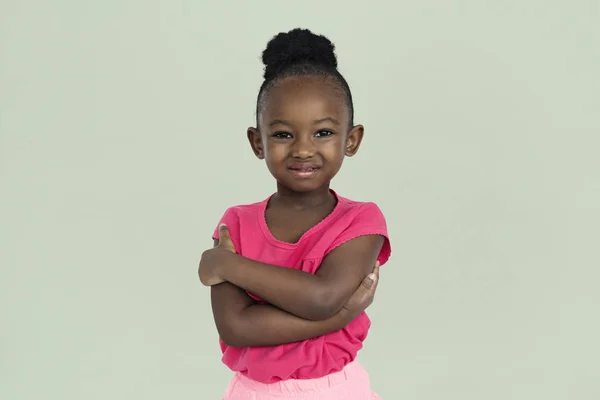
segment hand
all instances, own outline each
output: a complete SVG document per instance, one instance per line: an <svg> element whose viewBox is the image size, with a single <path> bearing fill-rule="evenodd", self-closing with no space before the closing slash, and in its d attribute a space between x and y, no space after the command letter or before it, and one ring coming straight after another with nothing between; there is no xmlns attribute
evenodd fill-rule
<svg viewBox="0 0 600 400"><path fill-rule="evenodd" d="M370 306L373 301L379 278L379 271L380 263L377 261L372 273L364 279L350 298L342 308L339 313L343 315L346 324L350 322Z"/></svg>
<svg viewBox="0 0 600 400"><path fill-rule="evenodd" d="M219 227L219 240L216 246L203 252L199 265L198 274L203 285L208 286L212 286L226 281L222 277L222 271L227 262L229 262L231 256L236 254L236 252L227 227L224 224Z"/></svg>

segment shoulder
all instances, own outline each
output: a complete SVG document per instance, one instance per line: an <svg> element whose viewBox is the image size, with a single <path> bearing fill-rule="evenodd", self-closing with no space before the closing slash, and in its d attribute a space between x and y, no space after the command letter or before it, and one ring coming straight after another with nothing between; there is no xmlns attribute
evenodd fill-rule
<svg viewBox="0 0 600 400"><path fill-rule="evenodd" d="M227 207L224 212L223 216L237 217L238 218L247 216L251 214L256 214L260 209L264 208L265 203L268 201L268 197L267 199L255 202L239 204Z"/></svg>
<svg viewBox="0 0 600 400"><path fill-rule="evenodd" d="M213 233L213 238L218 238L218 227L222 224L227 225L232 236L239 232L240 226L252 226L257 225L258 219L259 211L264 208L264 203L269 199L252 203L234 205L226 208L218 222Z"/></svg>
<svg viewBox="0 0 600 400"><path fill-rule="evenodd" d="M389 237L386 219L381 209L375 202L365 201L356 201L338 196L341 208L339 220L337 225L340 229L335 231L335 237L328 245L324 253L327 254L339 246L361 236L370 235L379 235L384 237L384 242L379 254L378 259L381 265L385 264L391 255L391 245Z"/></svg>
<svg viewBox="0 0 600 400"><path fill-rule="evenodd" d="M371 201L356 201L341 196L336 193L338 204L331 216L326 218L313 233L307 242L308 252L305 258L310 259L322 259L339 246L359 237L369 235L378 235L383 236L385 240L379 259L382 265L386 262L389 257L391 250L386 220L382 211L376 203Z"/></svg>
<svg viewBox="0 0 600 400"><path fill-rule="evenodd" d="M387 227L386 219L380 207L375 202L367 201L357 201L345 198L338 195L341 209L339 215L340 222L342 221L352 226L380 226Z"/></svg>

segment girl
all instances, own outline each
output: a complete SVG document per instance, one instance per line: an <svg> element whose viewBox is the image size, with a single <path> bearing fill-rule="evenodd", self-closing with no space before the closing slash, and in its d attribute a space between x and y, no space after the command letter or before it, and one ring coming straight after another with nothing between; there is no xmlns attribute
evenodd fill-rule
<svg viewBox="0 0 600 400"><path fill-rule="evenodd" d="M391 250L384 216L375 204L348 200L330 189L330 182L341 168L344 159L357 153L363 137L363 126L354 124L352 96L347 82L339 72L333 44L326 38L300 28L276 35L268 44L262 58L265 65L264 81L258 93L256 113L256 127L248 128L247 135L252 149L257 157L264 161L277 183L277 191L262 202L228 208L213 235L215 247L203 253L199 268L200 281L211 288L211 302L224 362L235 374L223 399L332 399L357 400L378 398L371 390L367 373L355 360L370 327L370 321L364 311L372 300L378 276L378 267L388 260Z"/></svg>

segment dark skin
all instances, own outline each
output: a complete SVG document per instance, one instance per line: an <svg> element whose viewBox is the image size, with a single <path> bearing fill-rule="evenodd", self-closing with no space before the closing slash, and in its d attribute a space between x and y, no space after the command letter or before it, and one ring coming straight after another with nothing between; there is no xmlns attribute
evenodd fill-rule
<svg viewBox="0 0 600 400"><path fill-rule="evenodd" d="M229 346L238 347L272 346L311 339L341 329L347 325L372 303L379 276L379 266L377 262L372 274L365 279L338 313L328 319L320 321L312 321L301 318L268 304L258 304L242 289L228 282L222 282L211 287L211 299L213 314L220 338ZM215 240L215 247L222 251L235 252L227 231L223 227L220 240Z"/></svg>
<svg viewBox="0 0 600 400"><path fill-rule="evenodd" d="M321 77L290 77L282 80L266 95L258 120L258 128L248 128L248 139L256 157L265 160L268 168L277 181L277 193L271 198L265 215L268 227L274 237L285 242L295 243L311 228L330 213L336 205L336 199L329 189L330 182L340 169L344 158L355 155L361 143L364 131L362 125L350 126L346 105L334 81ZM297 270L253 261L237 254L229 248L227 229L221 228L225 243L203 253L199 269L199 273L202 283L212 287L213 314L221 337L227 337L237 344L253 342L226 331L242 332L235 328L244 321L240 310L247 310L254 306L245 291L253 293L272 305L272 309L287 313L277 323L274 314L245 320L249 324L262 318L266 321L256 336L265 336L265 328L280 334L262 341L274 345L289 340L291 326L299 326L295 340L303 340L340 329L349 321L338 318L366 278L373 270L377 257L385 238L375 235L358 237L335 249L327 255L314 275ZM323 323L319 328L309 329L304 323Z"/></svg>

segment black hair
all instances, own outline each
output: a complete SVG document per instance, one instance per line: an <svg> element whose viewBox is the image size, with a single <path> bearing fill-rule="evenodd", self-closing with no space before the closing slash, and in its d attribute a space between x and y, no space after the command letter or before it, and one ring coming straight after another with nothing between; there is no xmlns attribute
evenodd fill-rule
<svg viewBox="0 0 600 400"><path fill-rule="evenodd" d="M353 123L354 111L351 92L348 84L337 68L337 58L335 54L335 45L325 36L315 34L307 29L296 28L287 32L279 33L270 40L262 54L262 61L264 65L264 81L261 86L257 97L256 116L258 125L259 114L266 95L275 84L282 79L291 76L321 76L333 78L339 86L349 111L349 120L351 127Z"/></svg>

